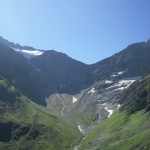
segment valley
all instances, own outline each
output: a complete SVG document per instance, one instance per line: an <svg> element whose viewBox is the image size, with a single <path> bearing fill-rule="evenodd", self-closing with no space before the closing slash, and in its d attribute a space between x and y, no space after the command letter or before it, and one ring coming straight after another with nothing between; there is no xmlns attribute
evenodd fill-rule
<svg viewBox="0 0 150 150"><path fill-rule="evenodd" d="M22 46L9 41L1 37L0 40L0 149L14 150L18 149L25 150L32 148L34 150L108 150L118 149L123 150L133 149L137 150L141 149L148 150L150 147L149 137L150 139L150 85L150 41L138 43L130 45L122 51L94 64L88 65L71 58L65 54L51 50L44 50L36 49L30 46Z"/></svg>

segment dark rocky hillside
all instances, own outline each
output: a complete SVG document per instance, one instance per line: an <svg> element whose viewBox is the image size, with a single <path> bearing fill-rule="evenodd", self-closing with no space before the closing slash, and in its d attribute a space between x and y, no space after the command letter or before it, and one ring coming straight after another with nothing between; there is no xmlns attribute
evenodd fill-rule
<svg viewBox="0 0 150 150"><path fill-rule="evenodd" d="M137 76L141 76L150 71L150 39L148 42L136 43L129 46L127 48L120 52L114 55L99 62L90 66L93 73L93 80L100 80L105 79L111 76L112 75L116 75L117 78L117 76L120 71L124 72L125 73L121 76L118 77L126 77Z"/></svg>
<svg viewBox="0 0 150 150"><path fill-rule="evenodd" d="M65 93L74 94L79 93L81 89L83 89L87 88L90 84L90 76L91 78L90 72L87 65L71 58L65 54L50 50L51 51L46 51L43 55L30 59L31 64L37 68L38 68L38 70L44 73L47 77L47 82L52 92L49 93L49 94L57 92L60 93Z"/></svg>
<svg viewBox="0 0 150 150"><path fill-rule="evenodd" d="M7 80L24 94L33 100L39 103L44 104L44 99L42 102L42 99L43 95L41 90L40 92L40 88L44 87L42 85L43 79L40 73L30 64L26 58L16 52L12 49L5 45L1 43L0 46L0 75L4 76Z"/></svg>

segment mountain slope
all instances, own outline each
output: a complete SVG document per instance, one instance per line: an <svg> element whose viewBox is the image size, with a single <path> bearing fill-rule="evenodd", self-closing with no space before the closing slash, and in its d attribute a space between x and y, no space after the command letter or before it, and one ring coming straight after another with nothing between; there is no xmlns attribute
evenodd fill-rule
<svg viewBox="0 0 150 150"><path fill-rule="evenodd" d="M113 77L117 78L120 77L128 77L141 76L149 72L150 68L150 41L147 42L137 43L136 43L129 46L125 49L114 55L101 61L94 64L90 66L93 73L93 79L97 81L98 80L107 79Z"/></svg>
<svg viewBox="0 0 150 150"><path fill-rule="evenodd" d="M4 76L8 81L24 94L30 98L38 103L43 104L45 104L44 99L45 96L43 96L41 89L42 88L44 83L43 78L44 75L43 75L34 67L30 64L26 58L16 52L12 49L5 45L1 43L0 44L0 75Z"/></svg>
<svg viewBox="0 0 150 150"><path fill-rule="evenodd" d="M120 103L123 103L122 110L121 108L122 111L126 110L129 114L135 113L137 111L141 111L139 110L146 109L148 111L150 111L150 75L146 75L148 76L145 76L140 80L137 82L136 82L132 85L131 86L124 94L123 92L123 96L121 98Z"/></svg>
<svg viewBox="0 0 150 150"><path fill-rule="evenodd" d="M22 149L22 150L29 149L38 150L44 149L45 150L72 150L74 146L79 141L82 136L77 127L68 121L51 113L43 107L40 106L32 102L24 96L8 83L4 78L0 77L0 134L0 149L5 149L9 150Z"/></svg>
<svg viewBox="0 0 150 150"><path fill-rule="evenodd" d="M121 94L128 89L130 85L140 78L140 76L150 71L150 41L149 41L145 43L139 43L133 44L129 46L124 50L104 60L92 65L87 66L91 69L90 80L90 86L76 94L64 93L66 94L57 92L53 94L46 98L47 107L53 107L58 113L75 122L83 128L85 132L86 132L92 129L95 125L99 124L102 120L111 115L115 108L119 106L121 102L119 97L123 95ZM75 102L73 102L73 98L77 98Z"/></svg>
<svg viewBox="0 0 150 150"><path fill-rule="evenodd" d="M81 144L79 150L91 149L104 150L113 150L117 149L124 150L134 149L136 150L143 149L147 150L150 146L150 140L149 142L150 134L150 111L149 107L150 103L150 99L149 95L150 91L150 76L147 76L142 79L136 82L126 91L125 92L120 100L123 104L120 110L116 109L113 115L100 123L97 127L92 130L87 137ZM145 91L147 92L142 92Z"/></svg>
<svg viewBox="0 0 150 150"><path fill-rule="evenodd" d="M47 76L47 81L49 85L49 89L53 90L53 93L58 92L61 93L67 93L72 94L79 93L81 89L83 89L89 86L90 84L90 73L87 65L71 58L65 54L51 50L50 51L46 51L44 54L34 58L30 59L31 64L37 68ZM52 93L49 93L49 95L52 94Z"/></svg>

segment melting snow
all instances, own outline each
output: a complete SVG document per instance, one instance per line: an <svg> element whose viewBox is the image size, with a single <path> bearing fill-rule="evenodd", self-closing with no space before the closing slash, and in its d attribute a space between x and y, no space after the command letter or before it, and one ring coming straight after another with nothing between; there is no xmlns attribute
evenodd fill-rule
<svg viewBox="0 0 150 150"><path fill-rule="evenodd" d="M140 78L138 77L134 77L136 78L130 78L122 80L121 80L113 85L114 86L111 86L105 89L115 88L116 87L120 87L114 90L114 91L118 90L122 90L126 89L134 82L138 79Z"/></svg>
<svg viewBox="0 0 150 150"><path fill-rule="evenodd" d="M121 75L125 72L122 71L117 73L119 74L117 75Z"/></svg>
<svg viewBox="0 0 150 150"><path fill-rule="evenodd" d="M112 83L113 81L106 80L105 83L108 84Z"/></svg>
<svg viewBox="0 0 150 150"><path fill-rule="evenodd" d="M118 76L114 74L111 76L115 77Z"/></svg>
<svg viewBox="0 0 150 150"><path fill-rule="evenodd" d="M122 105L118 104L117 109Z"/></svg>
<svg viewBox="0 0 150 150"><path fill-rule="evenodd" d="M84 130L80 127L82 126L78 125L78 128L80 132L84 133Z"/></svg>
<svg viewBox="0 0 150 150"><path fill-rule="evenodd" d="M28 50L20 50L21 52L29 54L38 56L42 54L43 54L43 52L38 50L32 50L34 51Z"/></svg>
<svg viewBox="0 0 150 150"><path fill-rule="evenodd" d="M27 50L12 48L17 52L22 53L26 58L30 58L38 56L44 53L45 52L43 52L39 50Z"/></svg>
<svg viewBox="0 0 150 150"><path fill-rule="evenodd" d="M72 99L72 103L75 103L78 99L77 98L73 96Z"/></svg>
<svg viewBox="0 0 150 150"><path fill-rule="evenodd" d="M106 103L102 103L104 104L100 104L102 105L106 105Z"/></svg>
<svg viewBox="0 0 150 150"><path fill-rule="evenodd" d="M127 86L125 87L121 87L114 90L113 91L123 90L127 88Z"/></svg>
<svg viewBox="0 0 150 150"><path fill-rule="evenodd" d="M125 72L123 71L121 71L117 73L112 75L114 77L121 75Z"/></svg>
<svg viewBox="0 0 150 150"><path fill-rule="evenodd" d="M109 117L113 114L113 110L109 110L108 107L103 108L110 113L109 114L108 117Z"/></svg>
<svg viewBox="0 0 150 150"><path fill-rule="evenodd" d="M96 92L95 88L92 88L91 90L86 93L95 93Z"/></svg>

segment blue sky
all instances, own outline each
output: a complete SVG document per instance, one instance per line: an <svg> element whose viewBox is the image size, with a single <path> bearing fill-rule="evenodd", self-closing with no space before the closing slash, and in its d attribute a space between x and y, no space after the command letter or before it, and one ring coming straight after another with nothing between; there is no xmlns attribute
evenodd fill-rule
<svg viewBox="0 0 150 150"><path fill-rule="evenodd" d="M22 45L27 45L32 46L36 48L50 50L48 49L53 49L57 51L63 52L67 54L73 58L88 64L94 63L105 58L110 56L115 53L122 50L128 45L136 42L147 41L150 37L150 0L0 0L0 36L2 36L10 41L16 42Z"/></svg>

